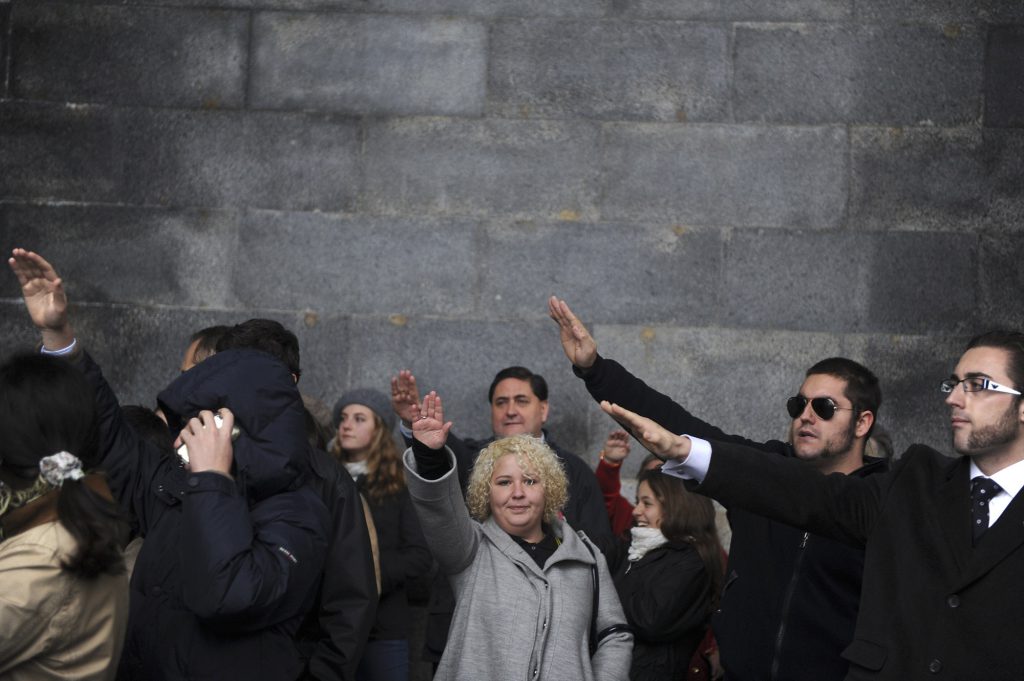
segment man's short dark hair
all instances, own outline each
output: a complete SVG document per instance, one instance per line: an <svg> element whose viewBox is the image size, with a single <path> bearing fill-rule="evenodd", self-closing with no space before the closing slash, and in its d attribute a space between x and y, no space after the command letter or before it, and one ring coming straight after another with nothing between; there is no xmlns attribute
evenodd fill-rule
<svg viewBox="0 0 1024 681"><path fill-rule="evenodd" d="M870 411L877 418L882 399L881 391L877 377L868 369L858 362L843 357L832 357L820 361L807 370L806 375L829 375L844 381L846 385L843 395L852 402L856 417L865 411ZM874 426L873 423L866 436L870 437Z"/></svg>
<svg viewBox="0 0 1024 681"><path fill-rule="evenodd" d="M225 325L216 325L201 329L193 334L189 341L189 345L197 343L190 361L197 364L215 354L219 340L232 328Z"/></svg>
<svg viewBox="0 0 1024 681"><path fill-rule="evenodd" d="M971 339L964 351L979 347L989 347L1005 350L1009 355L1009 360L1007 366L1007 373L1014 385L1012 387L1018 390L1024 390L1024 338L1024 334L1014 331L999 329L980 334Z"/></svg>
<svg viewBox="0 0 1024 681"><path fill-rule="evenodd" d="M256 318L233 326L221 337L216 346L216 352L232 349L245 348L260 350L280 359L297 378L301 376L299 343L297 337L280 323L273 320Z"/></svg>
<svg viewBox="0 0 1024 681"><path fill-rule="evenodd" d="M500 382L506 379L511 378L528 381L533 392L540 401L546 401L548 398L548 387L546 381L541 375L537 374L522 366L512 366L500 370L495 376L489 388L488 395L488 403L492 402L495 389Z"/></svg>

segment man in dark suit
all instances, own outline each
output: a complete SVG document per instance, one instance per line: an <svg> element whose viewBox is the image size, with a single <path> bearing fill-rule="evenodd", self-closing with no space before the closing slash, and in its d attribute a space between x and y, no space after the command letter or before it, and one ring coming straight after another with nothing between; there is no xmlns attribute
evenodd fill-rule
<svg viewBox="0 0 1024 681"><path fill-rule="evenodd" d="M740 444L704 440L667 431L651 419L604 402L604 410L627 425L649 450L669 460L662 469L692 481L695 491L866 549L863 588L854 641L842 654L851 663L847 678L903 681L907 679L1020 680L1024 666L1024 587L1024 497L1018 493L1024 484L1024 333L993 332L972 338L950 377L940 385L950 411L953 449L961 456L951 459L924 445L912 445L887 474L862 478L836 475L822 476L790 460L763 456Z"/></svg>

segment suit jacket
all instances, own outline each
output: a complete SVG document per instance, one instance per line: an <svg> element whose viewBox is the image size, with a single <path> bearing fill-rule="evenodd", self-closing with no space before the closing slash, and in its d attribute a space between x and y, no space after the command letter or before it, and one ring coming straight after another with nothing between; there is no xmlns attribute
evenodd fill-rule
<svg viewBox="0 0 1024 681"><path fill-rule="evenodd" d="M1020 680L1024 666L1024 592L1020 583L1024 570L1024 495L1018 495L974 548L971 539L968 458L950 459L923 445L912 445L889 473L862 478L839 475L822 476L793 460L765 456L740 444L712 442L713 455L707 476L695 491L837 540L866 547L860 607L854 639L842 655L850 662L848 680L875 679L879 680L942 679L1001 681Z"/></svg>

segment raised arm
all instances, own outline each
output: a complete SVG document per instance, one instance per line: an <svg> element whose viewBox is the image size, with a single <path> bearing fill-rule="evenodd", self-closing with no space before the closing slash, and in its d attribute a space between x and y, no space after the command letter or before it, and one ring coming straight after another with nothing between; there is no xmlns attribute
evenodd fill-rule
<svg viewBox="0 0 1024 681"><path fill-rule="evenodd" d="M60 350L70 346L75 339L67 314L68 300L63 287L63 282L52 265L37 253L20 248L14 248L8 263L20 283L26 308L33 323L40 331L44 348L51 350Z"/></svg>
<svg viewBox="0 0 1024 681"><path fill-rule="evenodd" d="M573 313L565 301L553 296L549 300L549 315L558 324L563 351L574 366L586 369L593 365L597 357L597 344L586 328Z"/></svg>
<svg viewBox="0 0 1024 681"><path fill-rule="evenodd" d="M415 415L420 403L419 392L415 377L409 369L402 369L391 380L391 401L393 410L406 428L411 428Z"/></svg>
<svg viewBox="0 0 1024 681"><path fill-rule="evenodd" d="M150 504L152 480L165 462L162 453L151 446L123 422L119 403L97 364L77 346L69 359L81 369L93 388L100 422L100 449L102 457L100 468L107 474L108 484L121 505L136 515L143 532L147 531L153 519L149 510L167 508L165 504ZM40 332L43 348L52 351L68 349L75 339L68 311L68 299L63 286L63 281L53 266L39 254L20 248L15 248L8 263L20 283L26 308L33 323Z"/></svg>

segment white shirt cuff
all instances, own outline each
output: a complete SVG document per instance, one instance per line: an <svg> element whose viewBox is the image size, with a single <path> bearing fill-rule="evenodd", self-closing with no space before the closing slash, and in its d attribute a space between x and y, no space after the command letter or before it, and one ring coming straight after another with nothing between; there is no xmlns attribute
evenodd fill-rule
<svg viewBox="0 0 1024 681"><path fill-rule="evenodd" d="M684 434L682 437L687 437L691 442L691 451L685 459L673 459L662 465L661 471L666 474L687 480L695 480L702 483L706 476L709 468L712 450L709 442L700 438Z"/></svg>
<svg viewBox="0 0 1024 681"><path fill-rule="evenodd" d="M44 347L40 347L40 353L45 355L56 356L62 356L70 354L73 352L77 344L77 337L67 346L56 350L51 350Z"/></svg>

